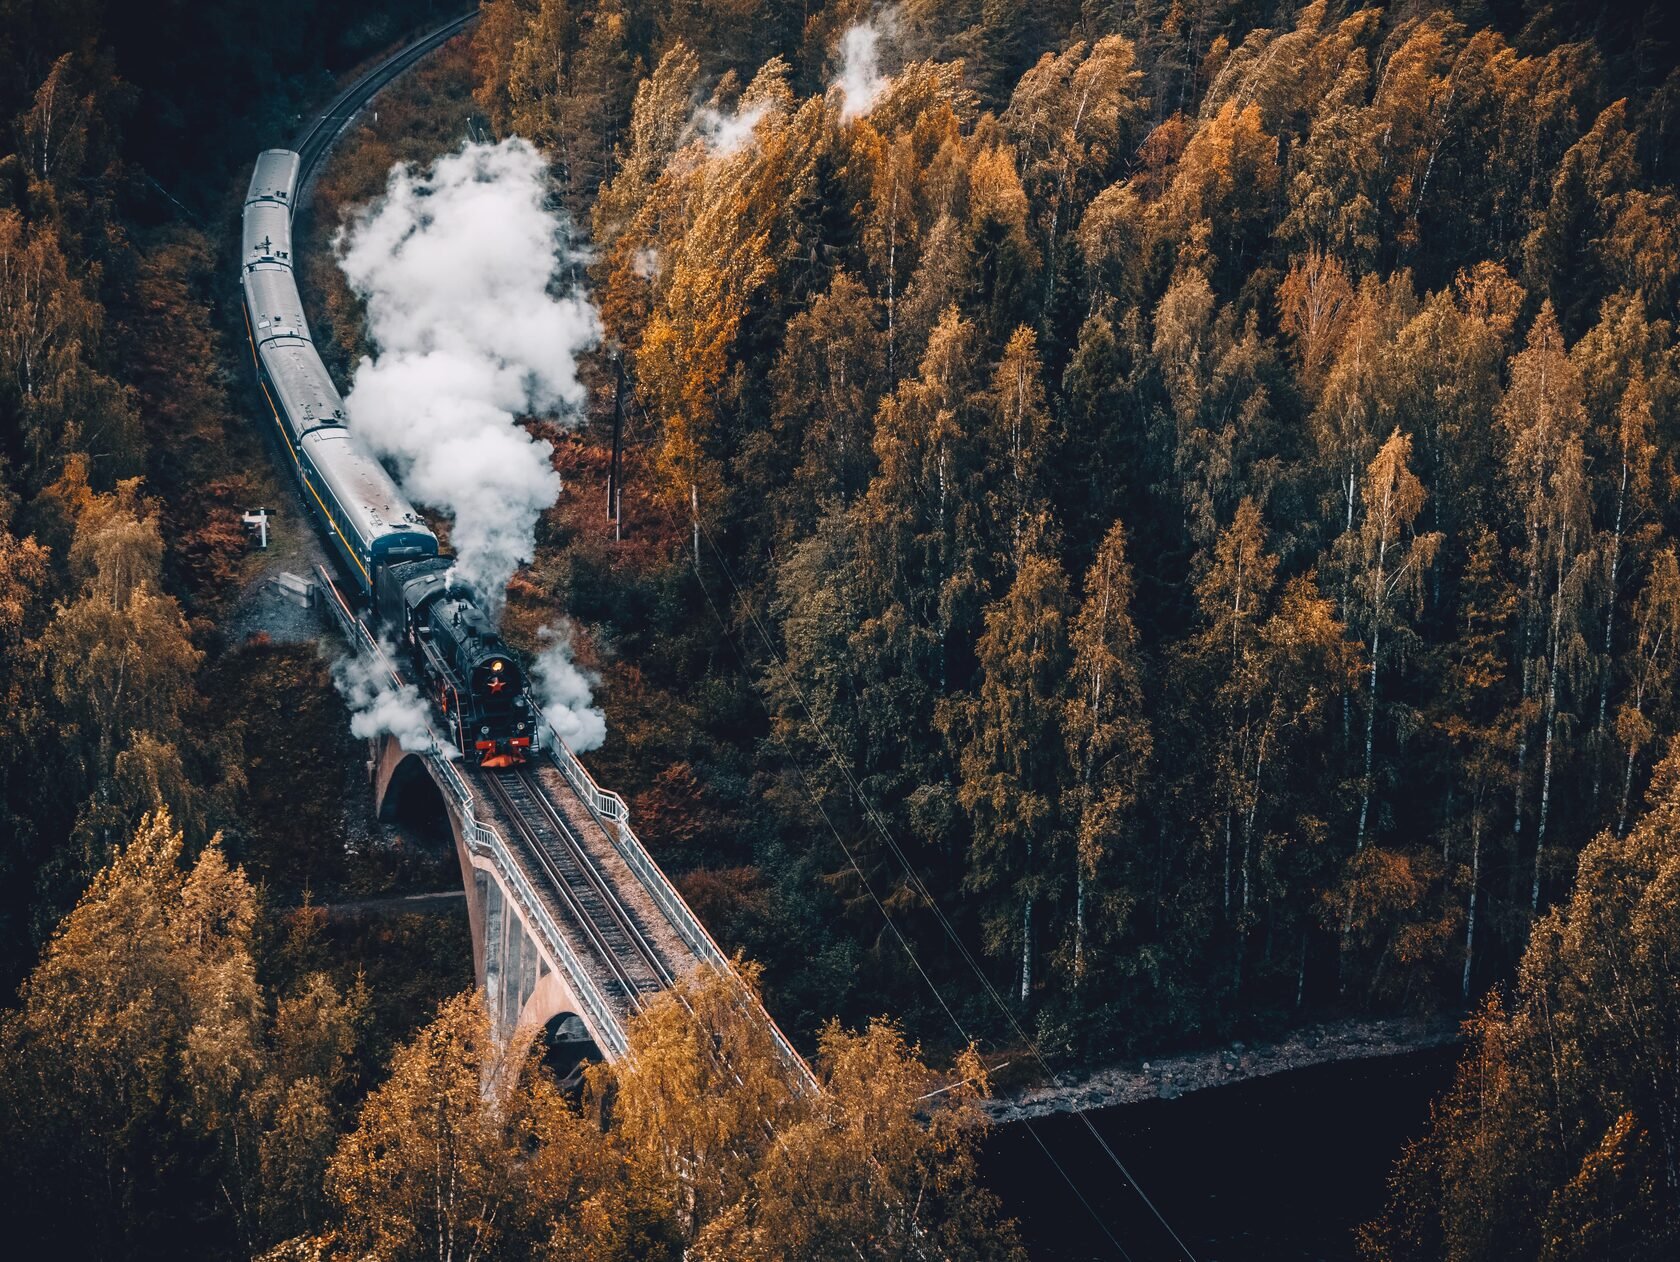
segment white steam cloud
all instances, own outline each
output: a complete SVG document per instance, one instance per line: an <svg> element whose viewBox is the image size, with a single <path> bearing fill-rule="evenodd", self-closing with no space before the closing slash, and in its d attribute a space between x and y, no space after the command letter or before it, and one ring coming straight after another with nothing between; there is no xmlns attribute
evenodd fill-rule
<svg viewBox="0 0 1680 1262"><path fill-rule="evenodd" d="M499 614L509 579L533 555L535 523L561 492L548 443L533 439L515 423L520 415L561 415L583 399L575 357L599 338L596 311L580 293L560 292L557 277L566 248L565 223L548 203L544 160L531 146L515 137L493 145L469 143L424 171L404 164L393 168L383 197L356 217L334 242L340 265L353 289L365 299L374 355L362 358L346 400L352 426L377 454L394 465L400 483L415 501L450 515L457 576L479 592L493 617Z"/></svg>
<svg viewBox="0 0 1680 1262"><path fill-rule="evenodd" d="M710 151L717 156L729 156L740 150L751 138L756 127L769 111L769 104L760 101L737 113L725 113L709 106L698 108L690 121L690 129L704 139Z"/></svg>
<svg viewBox="0 0 1680 1262"><path fill-rule="evenodd" d="M357 737L369 739L384 735L393 735L406 752L424 753L436 750L449 758L459 757L458 750L433 729L428 705L413 684L396 685L383 663L371 657L341 657L332 663L331 674L335 687L351 709L351 732ZM385 645L386 658L394 657L394 651Z"/></svg>
<svg viewBox="0 0 1680 1262"><path fill-rule="evenodd" d="M843 33L840 44L841 66L838 75L830 87L841 95L841 118L847 121L867 115L891 82L880 67L879 42L897 28L898 6L893 6L867 21L854 24Z"/></svg>
<svg viewBox="0 0 1680 1262"><path fill-rule="evenodd" d="M592 687L595 681L576 664L571 655L571 636L569 628L543 626L538 635L545 645L531 668L532 689L550 727L574 752L583 753L600 747L605 740L606 726L603 710L592 704Z"/></svg>

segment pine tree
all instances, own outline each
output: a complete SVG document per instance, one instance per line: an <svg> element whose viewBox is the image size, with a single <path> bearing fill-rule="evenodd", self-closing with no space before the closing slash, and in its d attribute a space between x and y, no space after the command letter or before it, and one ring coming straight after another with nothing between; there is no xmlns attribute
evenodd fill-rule
<svg viewBox="0 0 1680 1262"><path fill-rule="evenodd" d="M973 821L974 838L965 885L988 901L988 946L995 955L1019 960L1018 1000L1025 1006L1033 999L1039 927L1034 917L1060 891L1054 869L1065 826L1059 787L1065 782L1061 729L1069 660L1068 623L1070 599L1066 577L1054 553L1051 522L1042 515L1031 518L1019 543L1014 578L1006 594L987 608L978 650L979 680L975 697L958 703L946 726L961 732L959 800Z"/></svg>
<svg viewBox="0 0 1680 1262"><path fill-rule="evenodd" d="M1153 741L1145 704L1138 637L1131 615L1134 587L1124 526L1117 521L1106 534L1084 581L1084 601L1070 632L1072 664L1063 722L1070 780L1063 792L1065 814L1075 831L1075 904L1072 969L1076 986L1084 982L1087 971L1088 908L1094 901L1106 923L1096 938L1107 943L1117 939L1133 905L1145 895L1147 877L1135 854Z"/></svg>

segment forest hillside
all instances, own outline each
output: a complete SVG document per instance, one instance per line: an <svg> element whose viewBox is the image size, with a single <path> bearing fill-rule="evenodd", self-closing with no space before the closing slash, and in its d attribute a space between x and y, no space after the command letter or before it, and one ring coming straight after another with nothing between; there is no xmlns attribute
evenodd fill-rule
<svg viewBox="0 0 1680 1262"><path fill-rule="evenodd" d="M310 295L344 367L367 342L358 307L326 260L336 220L378 193L389 162L487 133L537 145L574 231L572 273L601 311L583 415L535 422L568 486L509 591L504 631L526 649L564 616L609 724L592 765L720 942L758 961L766 1003L814 1058L824 1095L789 1095L763 1045L698 982L637 1027L640 1055L565 1099L536 1061L492 1047L454 936L407 922L349 930L313 900L401 883L347 835L358 755L314 649L228 636L225 618L256 571L237 515L286 498L250 415L230 225L251 161L342 77L440 16L431 0L292 5L285 39L254 4L0 3L0 980L0 1209L20 1248L99 1257L434 1257L468 1234L483 1257L648 1257L1019 1256L977 1174L983 1064L1028 1053L1054 1069L1350 1014L1471 1011L1467 1058L1362 1241L1371 1258L1665 1257L1680 1234L1672 1016L1680 609L1678 25L1669 7L1512 0L1281 3L1251 0L485 0L472 39L444 55L472 83L393 110L409 141L366 145L324 184ZM621 440L625 477L609 516L606 471Z"/></svg>
<svg viewBox="0 0 1680 1262"><path fill-rule="evenodd" d="M946 1015L1004 1032L969 960L1048 1045L1102 1052L1311 1011L1454 1006L1510 975L1538 917L1569 892L1579 851L1598 832L1626 833L1674 722L1680 575L1674 548L1677 252L1674 47L1656 10L1612 22L1566 6L1131 4L674 5L491 0L475 37L479 104L495 128L542 143L594 260L588 271L623 387L628 456L621 543L594 506L554 513L542 556L512 593L513 621L565 602L600 670L611 732L600 761L720 932L767 960L770 994L810 1019L887 1007L953 1037ZM599 488L615 387L609 363L571 476Z"/></svg>

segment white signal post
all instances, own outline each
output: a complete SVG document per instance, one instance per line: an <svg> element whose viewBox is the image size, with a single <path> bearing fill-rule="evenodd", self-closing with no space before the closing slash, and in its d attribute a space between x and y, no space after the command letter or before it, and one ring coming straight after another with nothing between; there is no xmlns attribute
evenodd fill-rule
<svg viewBox="0 0 1680 1262"><path fill-rule="evenodd" d="M247 512L243 515L242 520L248 530L254 530L258 533L260 549L266 550L268 543L268 516L266 508L260 508L253 512Z"/></svg>

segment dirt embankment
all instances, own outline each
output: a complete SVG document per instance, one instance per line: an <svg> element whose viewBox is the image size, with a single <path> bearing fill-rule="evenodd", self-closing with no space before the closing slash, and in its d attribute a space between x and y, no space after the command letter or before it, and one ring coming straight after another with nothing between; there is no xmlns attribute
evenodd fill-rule
<svg viewBox="0 0 1680 1262"><path fill-rule="evenodd" d="M1253 1046L1237 1041L1190 1053L1126 1062L1066 1079L1063 1084L1024 1088L983 1102L982 1107L995 1123L1025 1120L1063 1112L1106 1108L1156 1099L1172 1099L1189 1092L1236 1083L1321 1064L1394 1055L1446 1045L1460 1039L1458 1021L1443 1017L1354 1020L1305 1027L1281 1039Z"/></svg>

